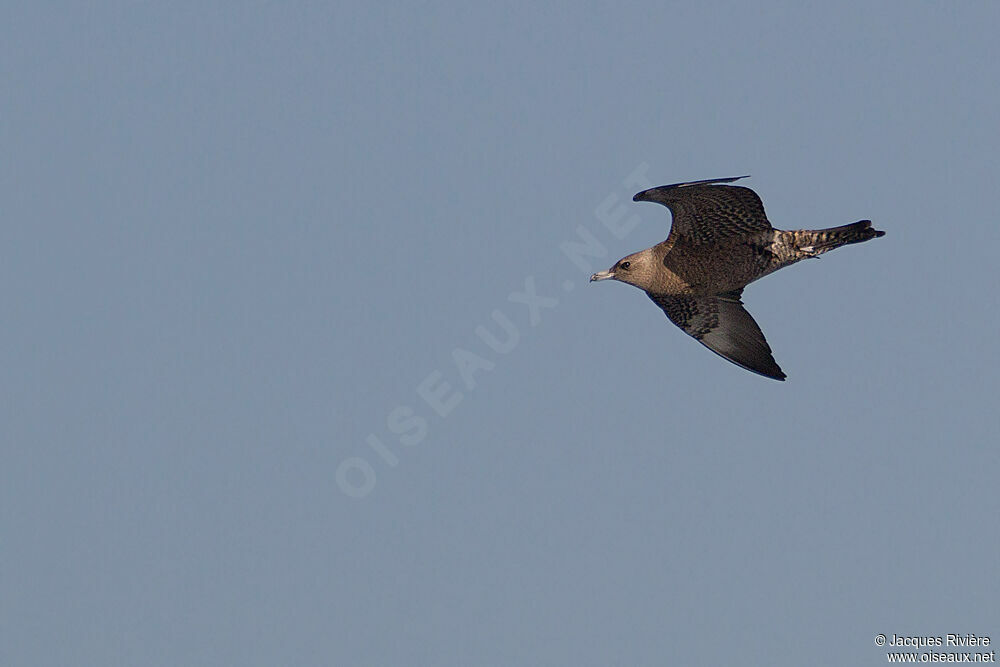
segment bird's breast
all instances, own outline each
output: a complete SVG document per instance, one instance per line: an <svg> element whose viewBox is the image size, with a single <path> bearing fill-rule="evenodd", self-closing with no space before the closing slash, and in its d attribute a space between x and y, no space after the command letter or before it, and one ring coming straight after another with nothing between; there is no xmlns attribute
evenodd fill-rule
<svg viewBox="0 0 1000 667"><path fill-rule="evenodd" d="M761 255L749 243L715 245L680 251L676 247L664 257L660 280L667 294L712 295L742 288L763 275L766 271Z"/></svg>

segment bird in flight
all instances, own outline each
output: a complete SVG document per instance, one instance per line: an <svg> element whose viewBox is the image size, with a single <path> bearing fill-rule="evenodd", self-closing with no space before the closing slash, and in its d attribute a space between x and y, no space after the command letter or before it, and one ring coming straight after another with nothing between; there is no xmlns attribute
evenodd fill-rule
<svg viewBox="0 0 1000 667"><path fill-rule="evenodd" d="M872 228L870 219L828 229L786 231L773 228L767 219L759 196L750 188L725 184L747 177L741 176L659 186L637 193L632 200L655 202L670 208L674 221L666 241L623 258L608 270L592 274L590 281L616 280L642 288L674 324L714 352L745 369L776 380L785 379L759 326L744 308L741 297L745 285L805 258L813 258L841 246L866 241L886 233Z"/></svg>

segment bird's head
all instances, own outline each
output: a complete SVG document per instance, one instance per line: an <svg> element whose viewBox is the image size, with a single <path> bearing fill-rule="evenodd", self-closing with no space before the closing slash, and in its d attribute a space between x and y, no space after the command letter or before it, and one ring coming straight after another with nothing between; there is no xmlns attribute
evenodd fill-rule
<svg viewBox="0 0 1000 667"><path fill-rule="evenodd" d="M590 282L612 279L633 285L647 291L652 284L655 274L656 262L651 249L647 249L622 258L608 270L595 273L590 278Z"/></svg>

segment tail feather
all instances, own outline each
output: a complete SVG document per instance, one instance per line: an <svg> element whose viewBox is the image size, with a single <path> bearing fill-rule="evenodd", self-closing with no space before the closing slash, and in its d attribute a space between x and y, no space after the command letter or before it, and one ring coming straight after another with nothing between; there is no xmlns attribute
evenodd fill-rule
<svg viewBox="0 0 1000 667"><path fill-rule="evenodd" d="M800 251L811 256L820 254L844 245L863 242L875 238L884 236L885 232L872 228L871 220L864 220L832 228L817 230L802 230L793 232L795 244Z"/></svg>

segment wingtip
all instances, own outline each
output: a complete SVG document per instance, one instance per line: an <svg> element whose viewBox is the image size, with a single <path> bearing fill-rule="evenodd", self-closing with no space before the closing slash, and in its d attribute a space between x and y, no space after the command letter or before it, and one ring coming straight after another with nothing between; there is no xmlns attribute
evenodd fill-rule
<svg viewBox="0 0 1000 667"><path fill-rule="evenodd" d="M710 179L703 181L697 182L700 183L708 184L715 183L727 183L732 182L750 177L750 173L745 175L714 179Z"/></svg>
<svg viewBox="0 0 1000 667"><path fill-rule="evenodd" d="M786 380L787 376L775 363L773 369L765 369L744 367L761 376L767 378L782 382Z"/></svg>
<svg viewBox="0 0 1000 667"><path fill-rule="evenodd" d="M764 377L782 382L786 380L787 376L774 359L768 345L768 358L754 368L748 369Z"/></svg>
<svg viewBox="0 0 1000 667"><path fill-rule="evenodd" d="M729 183L746 178L750 178L750 174L740 176L709 179L665 185L647 189L637 193L633 196L632 200L636 202L643 201L652 201L652 195L657 192L670 189L687 187L701 185L707 185L725 183Z"/></svg>
<svg viewBox="0 0 1000 667"><path fill-rule="evenodd" d="M728 183L750 177L750 174L740 176L706 179L690 182L676 184L677 187L682 187L698 185L706 185L720 183ZM664 186L667 187L674 187L672 186Z"/></svg>

